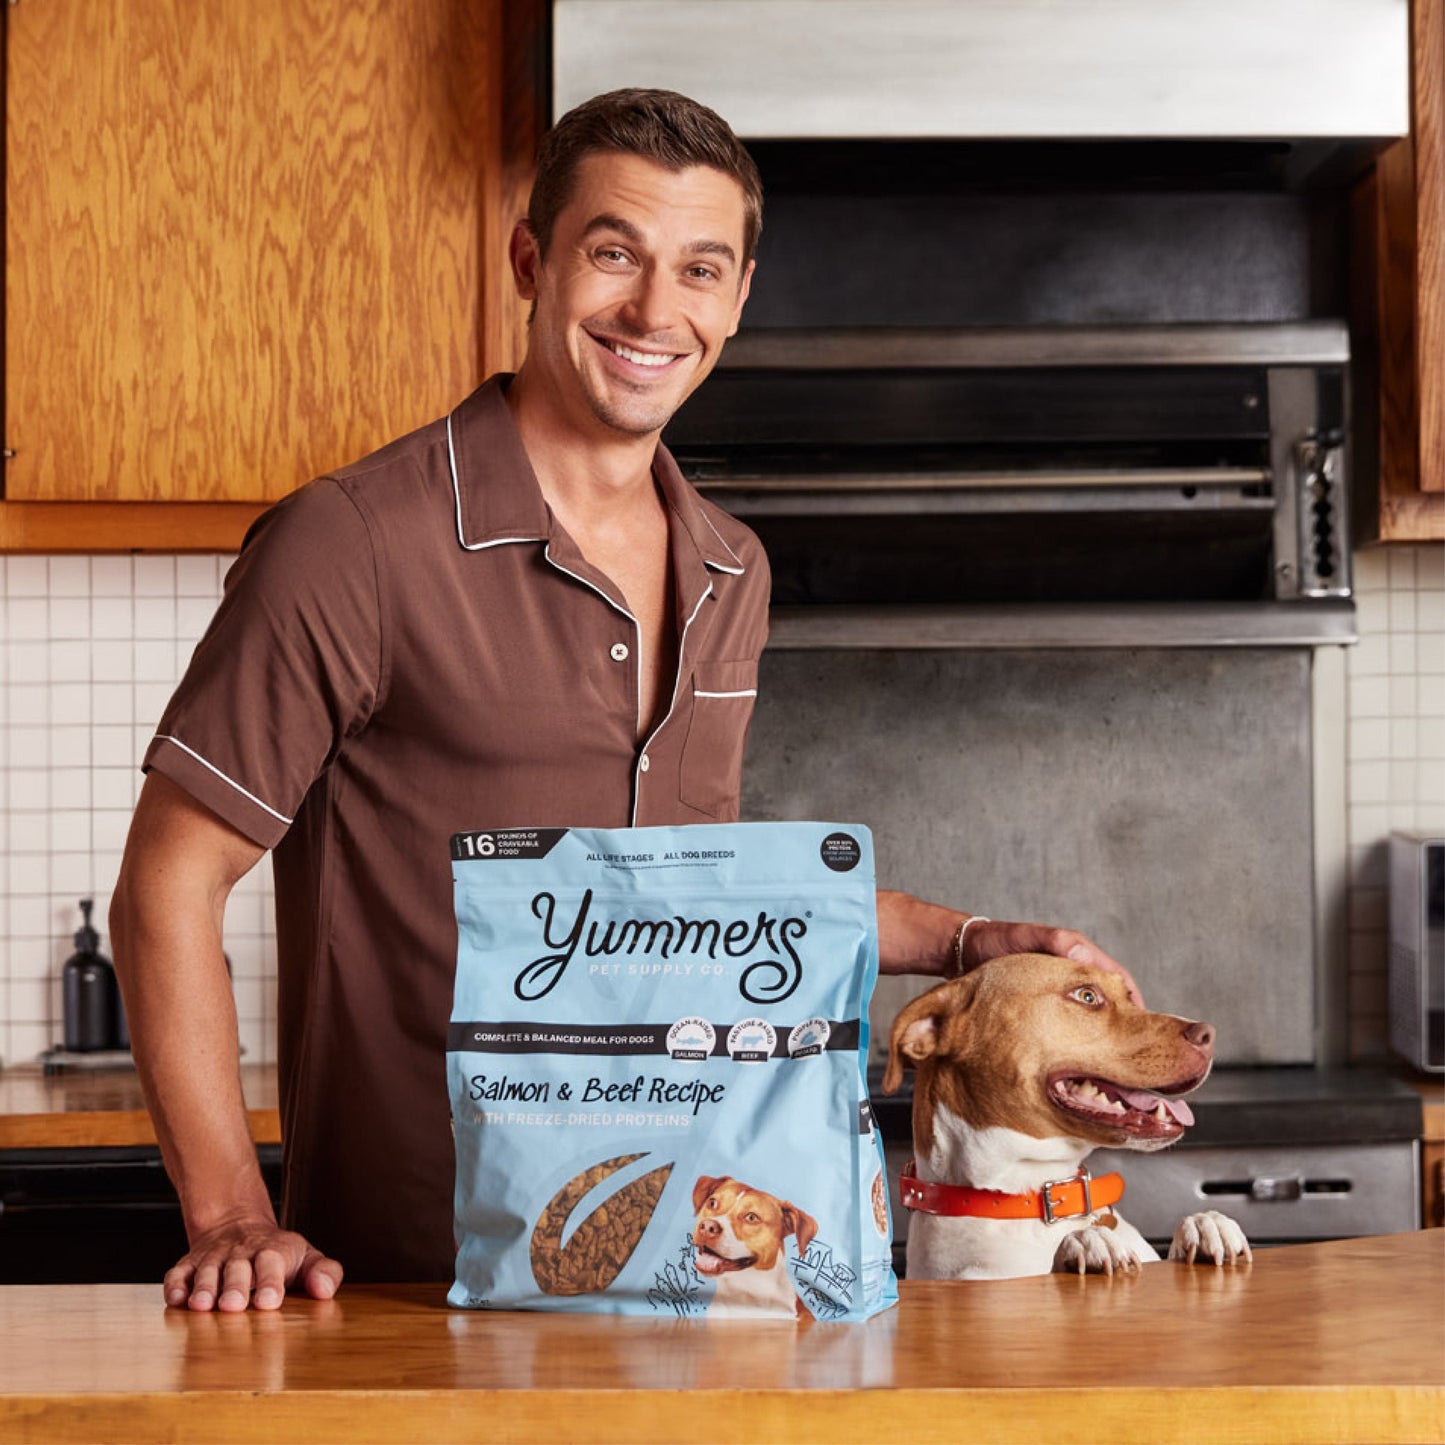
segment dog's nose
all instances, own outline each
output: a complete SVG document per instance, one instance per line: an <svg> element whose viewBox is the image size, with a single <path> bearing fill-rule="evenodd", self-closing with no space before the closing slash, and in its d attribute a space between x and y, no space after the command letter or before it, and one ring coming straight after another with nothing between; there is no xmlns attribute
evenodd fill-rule
<svg viewBox="0 0 1445 1445"><path fill-rule="evenodd" d="M721 1234L721 1225L715 1220L705 1220L699 1222L697 1227L698 1233L708 1237L715 1237Z"/></svg>
<svg viewBox="0 0 1445 1445"><path fill-rule="evenodd" d="M1216 1030L1211 1024L1204 1022L1190 1022L1184 1031L1183 1037L1188 1042L1202 1049L1212 1049L1216 1034Z"/></svg>

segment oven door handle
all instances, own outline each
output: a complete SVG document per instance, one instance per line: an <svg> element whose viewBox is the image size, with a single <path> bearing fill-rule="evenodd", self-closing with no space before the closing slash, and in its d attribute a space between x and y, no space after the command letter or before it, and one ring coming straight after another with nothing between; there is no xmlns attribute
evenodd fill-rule
<svg viewBox="0 0 1445 1445"><path fill-rule="evenodd" d="M1305 1196L1348 1195L1353 1191L1353 1182L1347 1178L1332 1178L1308 1179L1295 1175L1280 1176L1260 1176L1249 1179L1205 1181L1200 1187L1200 1192L1206 1196L1231 1195L1262 1203L1293 1202Z"/></svg>
<svg viewBox="0 0 1445 1445"><path fill-rule="evenodd" d="M1259 1202L1281 1202L1298 1200L1303 1192L1303 1181L1298 1177L1260 1177L1252 1180L1250 1185L1249 1198Z"/></svg>

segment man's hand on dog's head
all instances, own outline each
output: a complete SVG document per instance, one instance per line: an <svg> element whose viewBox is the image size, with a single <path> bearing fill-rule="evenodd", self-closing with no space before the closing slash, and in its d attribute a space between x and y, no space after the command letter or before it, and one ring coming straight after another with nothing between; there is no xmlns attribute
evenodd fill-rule
<svg viewBox="0 0 1445 1445"><path fill-rule="evenodd" d="M1142 1008L1142 995L1128 970L1085 936L1073 931L1040 924L982 920L968 929L964 942L964 963L966 972L994 958L1023 953L1045 953L1115 973L1124 979L1130 1000Z"/></svg>
<svg viewBox="0 0 1445 1445"><path fill-rule="evenodd" d="M886 975L917 974L940 978L951 978L957 970L955 947L960 924L970 918L955 909L925 901L896 890L880 889L877 893L877 916L881 973ZM1047 953L1114 972L1124 977L1130 999L1142 1007L1142 996L1127 970L1081 933L1046 925L989 920L975 915L964 931L962 964L964 973L994 958L1023 953Z"/></svg>

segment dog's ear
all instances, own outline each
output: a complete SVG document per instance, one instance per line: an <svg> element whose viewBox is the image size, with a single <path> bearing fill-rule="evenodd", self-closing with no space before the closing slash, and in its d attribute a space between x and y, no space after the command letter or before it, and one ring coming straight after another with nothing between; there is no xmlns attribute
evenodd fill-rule
<svg viewBox="0 0 1445 1445"><path fill-rule="evenodd" d="M883 1093L892 1094L900 1086L904 1067L915 1067L938 1051L943 1025L946 1017L964 1012L975 990L966 976L938 986L908 1004L896 1017L891 1031L889 1055L882 1082Z"/></svg>
<svg viewBox="0 0 1445 1445"><path fill-rule="evenodd" d="M800 1258L805 1255L809 1245L816 1236L818 1228L816 1220L804 1211L786 1202L782 1202L784 1233L793 1233L796 1237L797 1250Z"/></svg>
<svg viewBox="0 0 1445 1445"><path fill-rule="evenodd" d="M693 1193L693 1209L694 1213L700 1212L707 1199L714 1191L729 1176L700 1176L694 1186Z"/></svg>

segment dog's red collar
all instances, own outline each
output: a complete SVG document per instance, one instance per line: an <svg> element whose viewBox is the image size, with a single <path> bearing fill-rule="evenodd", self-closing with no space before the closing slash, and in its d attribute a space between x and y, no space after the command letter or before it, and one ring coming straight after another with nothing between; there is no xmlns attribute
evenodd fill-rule
<svg viewBox="0 0 1445 1445"><path fill-rule="evenodd" d="M907 1209L948 1217L970 1216L1003 1219L1038 1219L1050 1224L1064 1218L1087 1215L1116 1203L1124 1193L1124 1181L1117 1172L1093 1177L1084 1169L1068 1179L1046 1182L1041 1190L1014 1194L937 1182L927 1182L917 1179L914 1159L904 1166L900 1183L901 1202Z"/></svg>

